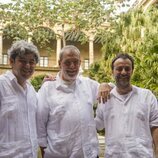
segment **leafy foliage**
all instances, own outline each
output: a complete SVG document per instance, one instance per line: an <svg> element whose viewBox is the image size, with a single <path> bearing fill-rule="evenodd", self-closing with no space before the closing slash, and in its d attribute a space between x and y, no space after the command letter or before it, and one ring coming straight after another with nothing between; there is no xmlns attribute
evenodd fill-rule
<svg viewBox="0 0 158 158"><path fill-rule="evenodd" d="M75 32L79 32L83 29L84 30L95 29L103 23L109 18L112 11L113 11L114 7L110 7L114 2L114 0L107 0L106 2L103 0L93 0L89 1L85 0L77 0L79 1L74 0L70 1L71 0L33 0L35 1L29 0L14 0L11 3L6 5L0 4L0 22L4 24L8 22L17 27L13 27L16 30L8 29L5 31L6 36L12 36L16 38L19 37L16 32L17 29L21 38L27 39L31 36L36 35L36 38L32 39L37 43L39 43L41 47L45 45L50 42L51 38L54 38L54 34L48 34L48 29L45 27L48 27L51 29L56 25L62 25L63 44L66 43L64 37L65 25L70 24L68 25L72 25ZM79 36L78 40L83 42L87 39L83 36ZM23 30L18 28L20 27L24 28L27 34L23 34ZM47 30L38 30L39 27L43 27ZM109 6L108 8L105 8L105 4ZM74 32L71 32L71 36L74 35ZM40 33L37 33L37 29Z"/></svg>
<svg viewBox="0 0 158 158"><path fill-rule="evenodd" d="M43 48L48 49L48 46L52 40L54 40L56 37L55 33L51 30L52 29L42 27L39 27L35 29L32 36L32 40L37 43L40 48ZM49 48L50 50L52 49L50 48Z"/></svg>
<svg viewBox="0 0 158 158"><path fill-rule="evenodd" d="M87 42L88 41L88 37L87 39L84 33L80 31L76 31L72 30L73 31L69 31L65 33L65 37L66 41L72 41L81 42L81 44L83 44Z"/></svg>
<svg viewBox="0 0 158 158"><path fill-rule="evenodd" d="M157 8L152 8L145 13L141 10L132 10L126 14L122 14L119 19L110 24L112 25L107 32L100 30L100 38L103 45L103 57L104 59L100 62L94 63L91 67L89 74L91 77L101 82L105 81L111 81L110 63L112 59L117 53L122 52L127 52L134 57L135 61L135 69L132 81L135 85L151 89L158 97L158 43L158 20L156 17L158 16L158 12Z"/></svg>
<svg viewBox="0 0 158 158"><path fill-rule="evenodd" d="M31 83L34 87L37 92L40 88L42 84L43 80L46 75L44 73L43 75L39 75L34 77L31 79Z"/></svg>
<svg viewBox="0 0 158 158"><path fill-rule="evenodd" d="M12 38L14 40L18 40L23 39L27 40L28 36L27 31L26 32L25 28L15 25L11 24L9 24L4 28L3 32L4 36L3 37L4 39L8 39Z"/></svg>
<svg viewBox="0 0 158 158"><path fill-rule="evenodd" d="M48 34L48 29L45 27L52 29L56 25L62 25L62 30L63 45L66 44L64 34L65 36L65 27L67 24L72 25L73 30L71 34L73 37L74 33L78 33L82 35L76 39L83 44L86 40L87 42L87 37L81 33L81 30L88 31L92 29L96 30L106 21L110 22L112 13L115 8L113 4L117 2L116 0L93 0L89 1L85 0L55 0L12 0L12 2L8 4L0 4L0 24L5 25L9 22L10 24L15 26L11 29L6 29L5 34L8 38L8 36L14 37L14 39L19 39L19 36L24 39L28 39L28 37L35 37L32 35L36 34L36 38L33 39L35 43L39 43L40 46L43 47L49 43L51 38L54 38L54 34ZM38 27L47 29L38 31L42 33L37 33ZM23 29L19 29L20 27L24 28L26 33L23 33ZM18 35L17 33L16 29L18 31Z"/></svg>

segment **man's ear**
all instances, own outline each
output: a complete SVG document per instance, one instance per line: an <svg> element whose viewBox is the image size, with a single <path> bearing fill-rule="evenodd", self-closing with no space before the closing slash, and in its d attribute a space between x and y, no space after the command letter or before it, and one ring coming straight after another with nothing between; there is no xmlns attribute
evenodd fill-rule
<svg viewBox="0 0 158 158"><path fill-rule="evenodd" d="M11 58L9 60L11 67L15 62L15 60Z"/></svg>
<svg viewBox="0 0 158 158"><path fill-rule="evenodd" d="M11 58L10 57L9 62L12 69L13 67L14 62L15 64L15 60Z"/></svg>
<svg viewBox="0 0 158 158"><path fill-rule="evenodd" d="M111 72L113 76L114 73L114 70L112 68Z"/></svg>
<svg viewBox="0 0 158 158"><path fill-rule="evenodd" d="M80 61L80 67L81 65L81 59Z"/></svg>
<svg viewBox="0 0 158 158"><path fill-rule="evenodd" d="M111 70L112 77L114 78L114 70Z"/></svg>

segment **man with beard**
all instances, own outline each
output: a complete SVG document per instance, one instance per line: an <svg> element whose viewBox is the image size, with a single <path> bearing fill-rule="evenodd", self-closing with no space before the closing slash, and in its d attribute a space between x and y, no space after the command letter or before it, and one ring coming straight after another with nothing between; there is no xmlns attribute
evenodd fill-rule
<svg viewBox="0 0 158 158"><path fill-rule="evenodd" d="M37 117L37 131L39 140L39 144L41 147L44 158L97 158L98 152L98 142L93 112L93 105L97 98L97 93L99 85L100 84L95 81L78 74L81 62L80 57L80 52L75 46L69 45L64 47L63 47L60 53L59 61L60 71L57 76L55 81L49 81L45 82L39 91L38 94L39 101Z"/></svg>
<svg viewBox="0 0 158 158"><path fill-rule="evenodd" d="M118 54L113 60L111 66L113 75L116 82L116 87L111 90L110 95L110 99L106 103L99 105L97 109L95 121L96 121L96 126L98 130L105 128L105 157L108 158L158 158L158 106L156 98L150 90L145 89L137 87L131 84L130 80L133 72L134 66L134 62L132 57L127 54Z"/></svg>
<svg viewBox="0 0 158 158"><path fill-rule="evenodd" d="M36 65L39 60L39 53L36 46L23 40L14 43L10 49L8 50L8 54L11 67L12 71L8 71L4 74L0 76L0 158L37 158L37 153L38 145L36 129L36 108L37 102L36 93L33 87L28 80L32 75L34 71Z"/></svg>

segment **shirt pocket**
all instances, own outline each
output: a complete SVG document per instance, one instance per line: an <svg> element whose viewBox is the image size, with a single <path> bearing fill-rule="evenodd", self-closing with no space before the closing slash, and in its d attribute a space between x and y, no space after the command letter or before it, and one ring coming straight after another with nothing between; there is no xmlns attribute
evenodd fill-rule
<svg viewBox="0 0 158 158"><path fill-rule="evenodd" d="M49 128L53 130L58 133L59 132L61 131L62 133L61 128L62 128L61 125L61 121L62 123L65 117L66 110L64 105L60 105L54 108L55 109L50 109L49 116Z"/></svg>
<svg viewBox="0 0 158 158"><path fill-rule="evenodd" d="M1 101L1 105L0 116L3 117L7 117L11 118L15 116L13 115L16 115L18 102L18 98L15 96L6 96L8 97L3 97Z"/></svg>
<svg viewBox="0 0 158 158"><path fill-rule="evenodd" d="M135 131L135 133L144 138L145 137L149 137L148 134L148 133L150 129L147 127L149 127L149 123L148 112L147 107L144 103L144 105L139 105L139 108L135 110L135 117L132 118L136 119L133 121L136 122Z"/></svg>
<svg viewBox="0 0 158 158"><path fill-rule="evenodd" d="M106 124L109 124L110 121L110 124L114 123L114 119L115 121L117 114L116 116L115 108L114 110L113 106L109 105L111 106L108 105L107 107L105 104L104 113L104 122L105 120Z"/></svg>

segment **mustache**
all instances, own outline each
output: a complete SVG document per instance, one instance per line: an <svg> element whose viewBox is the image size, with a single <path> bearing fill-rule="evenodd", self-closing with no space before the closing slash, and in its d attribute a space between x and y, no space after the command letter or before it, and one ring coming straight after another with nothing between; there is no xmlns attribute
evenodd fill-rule
<svg viewBox="0 0 158 158"><path fill-rule="evenodd" d="M117 77L126 78L130 78L130 76L128 75L120 75Z"/></svg>

